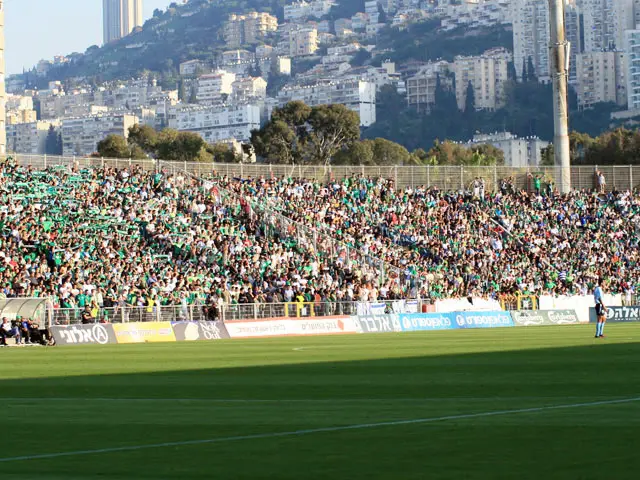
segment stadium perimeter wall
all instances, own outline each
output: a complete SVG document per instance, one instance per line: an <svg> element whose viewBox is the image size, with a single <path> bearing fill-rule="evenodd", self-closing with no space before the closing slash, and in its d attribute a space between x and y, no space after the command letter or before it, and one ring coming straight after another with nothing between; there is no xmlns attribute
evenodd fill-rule
<svg viewBox="0 0 640 480"><path fill-rule="evenodd" d="M532 310L528 311L465 311L445 313L415 313L358 315L308 318L274 318L253 320L173 322L141 322L114 324L62 325L51 326L51 331L57 345L97 345L186 341L321 335L334 335L449 330L515 327L550 325L573 325L582 323L574 310Z"/></svg>

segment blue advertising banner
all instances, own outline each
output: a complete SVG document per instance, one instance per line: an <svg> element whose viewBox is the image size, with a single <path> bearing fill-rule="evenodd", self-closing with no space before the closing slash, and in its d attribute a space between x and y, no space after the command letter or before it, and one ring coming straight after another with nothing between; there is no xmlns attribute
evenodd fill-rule
<svg viewBox="0 0 640 480"><path fill-rule="evenodd" d="M400 326L403 332L453 329L457 328L455 321L455 315L450 313L434 314L436 313L426 314L415 313L417 314L399 314Z"/></svg>
<svg viewBox="0 0 640 480"><path fill-rule="evenodd" d="M487 312L455 312L455 328L465 329L472 328L486 328L509 327L514 327L514 322L509 312L501 311L489 311Z"/></svg>

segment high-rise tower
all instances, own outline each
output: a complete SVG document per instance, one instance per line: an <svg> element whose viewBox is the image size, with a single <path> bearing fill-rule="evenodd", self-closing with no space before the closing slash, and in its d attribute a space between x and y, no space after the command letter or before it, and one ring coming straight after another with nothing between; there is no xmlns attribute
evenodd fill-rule
<svg viewBox="0 0 640 480"><path fill-rule="evenodd" d="M129 34L137 27L142 26L143 21L142 4L142 0L103 0L103 40L105 44L123 37Z"/></svg>

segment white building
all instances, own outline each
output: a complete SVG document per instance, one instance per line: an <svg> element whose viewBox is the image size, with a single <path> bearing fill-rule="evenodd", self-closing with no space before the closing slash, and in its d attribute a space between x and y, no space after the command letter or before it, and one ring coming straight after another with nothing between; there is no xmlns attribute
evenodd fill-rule
<svg viewBox="0 0 640 480"><path fill-rule="evenodd" d="M39 154L41 155L46 153L46 141L51 125L56 131L56 135L59 131L60 121L37 121L33 122L7 125L7 151L10 153L33 154Z"/></svg>
<svg viewBox="0 0 640 480"><path fill-rule="evenodd" d="M180 64L179 66L180 76L190 76L195 75L201 72L206 69L205 63L199 60L190 60Z"/></svg>
<svg viewBox="0 0 640 480"><path fill-rule="evenodd" d="M335 3L330 0L316 0L308 2L303 0L284 6L284 18L285 22L294 23L304 21L311 17L319 19L328 14L332 7Z"/></svg>
<svg viewBox="0 0 640 480"><path fill-rule="evenodd" d="M455 75L456 97L459 110L465 110L465 108L468 87L470 83L474 92L475 110L495 110L504 106L506 99L505 89L508 81L508 65L511 60L511 54L504 49L495 49L486 52L480 56L464 57L460 56L455 58L453 65L453 71Z"/></svg>
<svg viewBox="0 0 640 480"><path fill-rule="evenodd" d="M376 122L376 89L375 84L355 79L344 79L333 81L324 81L309 85L289 85L280 90L277 97L279 105L282 106L291 101L302 101L308 105L313 106L325 104L343 104L360 115L360 126L369 126Z"/></svg>
<svg viewBox="0 0 640 480"><path fill-rule="evenodd" d="M232 73L223 70L219 70L214 73L203 75L198 78L197 92L196 97L198 103L203 104L223 103L225 99L221 97L224 95L228 96L232 94L233 88L233 83L236 79L236 75Z"/></svg>
<svg viewBox="0 0 640 480"><path fill-rule="evenodd" d="M130 127L138 123L138 117L125 112L109 112L109 113L93 116L87 116L76 118L66 118L62 120L63 155L68 156L85 156L96 152L98 143L110 134L113 134L128 137L128 132Z"/></svg>
<svg viewBox="0 0 640 480"><path fill-rule="evenodd" d="M518 78L521 79L524 66L528 64L529 58L532 61L538 81L550 81L549 47L550 43L549 12L548 0L513 0L513 31L514 53L514 64Z"/></svg>
<svg viewBox="0 0 640 480"><path fill-rule="evenodd" d="M485 144L492 145L504 152L504 162L505 166L520 167L537 166L541 163L542 157L542 150L548 147L549 143L542 140L537 137L520 138L508 132L503 132L489 135L483 134L475 135L472 141L468 142L466 146L468 147Z"/></svg>
<svg viewBox="0 0 640 480"><path fill-rule="evenodd" d="M188 131L198 133L207 143L215 143L234 139L240 141L248 141L251 135L251 131L260 128L261 112L260 106L249 104L243 105L193 106L177 106L171 109L169 115L169 127L182 131Z"/></svg>
<svg viewBox="0 0 640 480"><path fill-rule="evenodd" d="M567 3L565 7L565 28L566 38L570 45L569 79L570 83L575 85L577 80L576 73L576 56L583 51L582 33L584 24L582 13L575 0L567 0Z"/></svg>
<svg viewBox="0 0 640 480"><path fill-rule="evenodd" d="M576 87L579 109L592 108L596 103L611 102L624 106L627 102L627 91L626 76L627 72L626 55L622 52L602 51L600 52L587 52L577 55L576 62L576 68L577 80Z"/></svg>
<svg viewBox="0 0 640 480"><path fill-rule="evenodd" d="M607 51L621 49L624 43L624 32L634 28L634 0L582 0L582 7L584 19L584 36L585 52Z"/></svg>
<svg viewBox="0 0 640 480"><path fill-rule="evenodd" d="M627 56L627 86L628 110L635 110L640 109L640 29L626 31L625 48L625 52Z"/></svg>
<svg viewBox="0 0 640 480"><path fill-rule="evenodd" d="M234 101L238 103L244 103L253 100L263 100L266 96L266 92L267 82L261 77L245 77L236 80L232 85Z"/></svg>

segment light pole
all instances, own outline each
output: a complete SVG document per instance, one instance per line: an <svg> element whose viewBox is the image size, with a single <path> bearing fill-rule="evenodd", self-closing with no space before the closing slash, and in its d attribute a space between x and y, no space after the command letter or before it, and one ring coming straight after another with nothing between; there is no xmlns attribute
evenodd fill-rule
<svg viewBox="0 0 640 480"><path fill-rule="evenodd" d="M5 78L5 55L4 24L4 1L0 0L0 155L6 155L6 101Z"/></svg>
<svg viewBox="0 0 640 480"><path fill-rule="evenodd" d="M567 95L568 83L568 72L569 46L565 36L564 13L564 0L549 0L550 26L550 64L553 87L554 119L554 143L555 165L560 168L559 186L561 193L569 193L571 189L571 178L568 121L568 99Z"/></svg>

